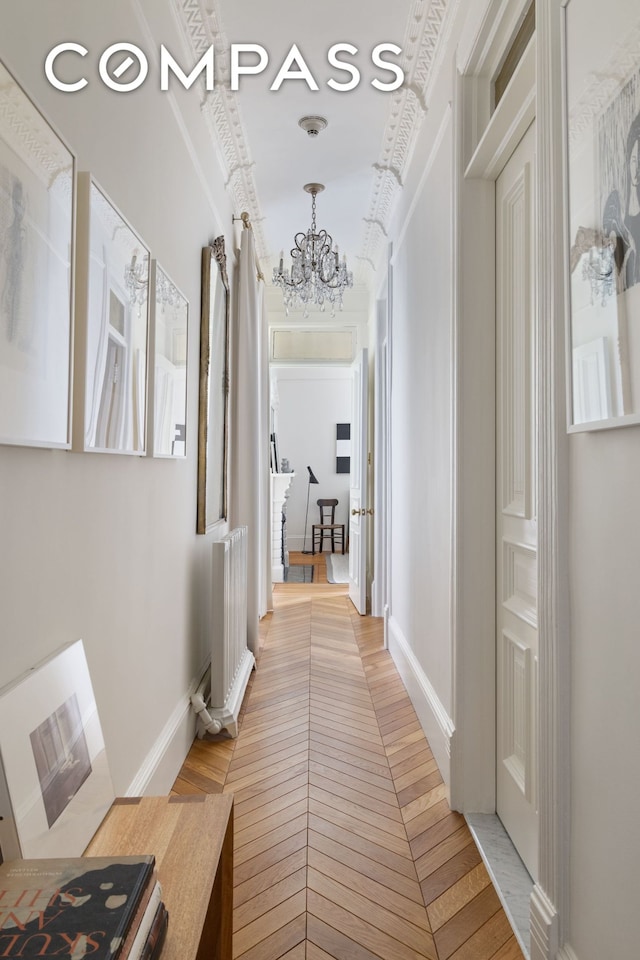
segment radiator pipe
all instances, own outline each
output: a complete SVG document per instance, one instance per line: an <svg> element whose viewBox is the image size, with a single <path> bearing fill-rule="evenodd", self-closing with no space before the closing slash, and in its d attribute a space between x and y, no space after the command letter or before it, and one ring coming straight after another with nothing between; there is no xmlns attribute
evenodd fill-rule
<svg viewBox="0 0 640 960"><path fill-rule="evenodd" d="M222 728L222 724L220 720L212 718L207 708L207 700L204 692L210 687L211 668L209 667L205 673L203 678L196 692L192 694L190 698L192 706L196 714L198 722L197 733L199 739L203 738L205 734L218 734Z"/></svg>

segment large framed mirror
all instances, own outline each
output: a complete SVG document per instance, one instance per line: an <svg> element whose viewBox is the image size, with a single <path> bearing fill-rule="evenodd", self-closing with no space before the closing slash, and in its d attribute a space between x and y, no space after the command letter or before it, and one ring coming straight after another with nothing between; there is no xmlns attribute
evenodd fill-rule
<svg viewBox="0 0 640 960"><path fill-rule="evenodd" d="M569 431L592 430L640 423L640 40L640 14L637 6L624 0L612 0L603 19L597 0L567 0L565 8L565 70L567 126L568 246L568 335L567 339Z"/></svg>
<svg viewBox="0 0 640 960"><path fill-rule="evenodd" d="M224 235L202 250L202 306L201 311L199 413L198 436L198 469L197 534L204 534L212 530L216 524L227 521L227 492L229 416L229 370L230 348L229 313L229 284L227 272Z"/></svg>

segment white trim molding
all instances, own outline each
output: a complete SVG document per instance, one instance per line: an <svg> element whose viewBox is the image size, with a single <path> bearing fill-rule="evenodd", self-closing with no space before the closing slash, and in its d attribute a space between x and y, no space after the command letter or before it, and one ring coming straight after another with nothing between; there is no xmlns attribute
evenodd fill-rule
<svg viewBox="0 0 640 960"><path fill-rule="evenodd" d="M454 293L452 385L454 392L452 430L452 603L451 624L453 641L452 710L456 728L452 757L451 804L460 812L495 813L495 365L495 246L494 242L495 190L493 181L465 176L471 127L475 124L476 78L457 75L453 107L454 133Z"/></svg>
<svg viewBox="0 0 640 960"><path fill-rule="evenodd" d="M555 960L558 947L563 947L566 932L568 907L570 816L570 720L571 712L568 559L569 476L564 349L565 308L564 299L564 207L561 28L562 0L537 0L537 155L538 247L537 251L538 399L538 477L539 487L538 544L539 688L539 875L532 899L532 960Z"/></svg>
<svg viewBox="0 0 640 960"><path fill-rule="evenodd" d="M511 154L518 144L535 118L535 87L536 41L532 37L502 98L496 108L473 154L465 173L469 177L479 176L489 180L496 180L504 163L504 157Z"/></svg>
<svg viewBox="0 0 640 960"><path fill-rule="evenodd" d="M134 778L125 792L125 796L141 796L147 794L165 794L169 792L195 738L196 718L191 705L191 696L198 689L199 679L194 679L188 691L175 707L148 753Z"/></svg>
<svg viewBox="0 0 640 960"><path fill-rule="evenodd" d="M558 952L556 956L556 960L578 960L578 956L573 949L568 943L565 943Z"/></svg>
<svg viewBox="0 0 640 960"><path fill-rule="evenodd" d="M531 912L530 925L531 945L530 960L540 960L550 958L554 960L578 960L578 955L569 943L564 943L558 950L558 939L560 928L560 917L550 900L539 886L535 886L531 895Z"/></svg>
<svg viewBox="0 0 640 960"><path fill-rule="evenodd" d="M450 784L451 745L455 730L453 722L438 696L395 618L391 615L388 619L388 647L406 688L447 788Z"/></svg>
<svg viewBox="0 0 640 960"><path fill-rule="evenodd" d="M530 907L530 960L555 960L558 950L558 938L559 918L554 906L541 888L537 884L531 894Z"/></svg>

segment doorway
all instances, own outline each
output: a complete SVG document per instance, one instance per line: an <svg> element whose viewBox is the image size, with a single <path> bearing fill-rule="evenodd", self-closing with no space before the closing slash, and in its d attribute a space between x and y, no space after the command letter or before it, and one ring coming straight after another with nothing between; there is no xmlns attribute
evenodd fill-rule
<svg viewBox="0 0 640 960"><path fill-rule="evenodd" d="M273 543L281 529L282 549L274 559L274 582L289 578L288 573L276 577L276 566L317 566L312 551L312 526L320 521L318 499L338 499L335 522L344 526L346 536L349 520L350 440L343 435L349 433L352 419L352 403L350 369L346 364L272 364L270 369L273 416L273 433L277 439L279 468L288 467L288 474L280 471L272 474L272 492L282 484L286 488L282 497L273 499ZM280 522L283 511L285 523Z"/></svg>
<svg viewBox="0 0 640 960"><path fill-rule="evenodd" d="M534 881L538 874L538 819L536 785L537 755L537 665L538 661L536 419L535 387L536 375L534 190L535 124L531 125L496 179L496 811Z"/></svg>
<svg viewBox="0 0 640 960"><path fill-rule="evenodd" d="M505 14L512 18L489 36L480 30L459 79L456 94L458 133L456 202L458 211L455 341L454 538L454 731L451 758L453 806L465 814L485 859L490 864L524 952L528 953L533 880L539 877L541 850L537 793L545 790L536 774L545 768L536 734L536 706L547 697L547 678L538 668L537 629L538 608L545 603L544 582L537 594L538 551L546 552L546 539L535 540L537 501L548 507L551 490L544 482L537 491L536 454L554 439L543 432L548 418L539 400L540 366L536 364L536 293L541 281L534 258L540 247L534 225L540 188L536 162L517 153L522 141L535 153L540 133L536 124L536 38L530 40L498 105L493 104L491 79L499 68L518 12L514 5ZM518 794L528 797L535 812L518 836L518 816L512 817L504 797L505 779ZM506 303L510 322L502 326ZM527 860L528 872L523 866L518 846ZM507 833L496 811L500 813L512 837ZM502 353L510 358L505 368Z"/></svg>

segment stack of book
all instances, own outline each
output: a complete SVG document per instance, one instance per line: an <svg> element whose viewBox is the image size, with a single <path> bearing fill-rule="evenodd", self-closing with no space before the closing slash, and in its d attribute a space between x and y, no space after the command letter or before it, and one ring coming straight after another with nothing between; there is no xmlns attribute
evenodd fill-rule
<svg viewBox="0 0 640 960"><path fill-rule="evenodd" d="M76 958L90 957L94 960L155 960L159 957L166 932L168 917L155 867L155 857L150 855L133 857L94 857L15 860L0 864L0 957L27 959L49 957Z"/></svg>

